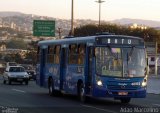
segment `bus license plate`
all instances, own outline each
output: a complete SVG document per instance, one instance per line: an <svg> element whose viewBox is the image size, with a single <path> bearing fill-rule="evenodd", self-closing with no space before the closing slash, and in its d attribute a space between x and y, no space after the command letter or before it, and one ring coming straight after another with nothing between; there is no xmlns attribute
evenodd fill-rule
<svg viewBox="0 0 160 113"><path fill-rule="evenodd" d="M128 92L118 92L118 95L128 95Z"/></svg>

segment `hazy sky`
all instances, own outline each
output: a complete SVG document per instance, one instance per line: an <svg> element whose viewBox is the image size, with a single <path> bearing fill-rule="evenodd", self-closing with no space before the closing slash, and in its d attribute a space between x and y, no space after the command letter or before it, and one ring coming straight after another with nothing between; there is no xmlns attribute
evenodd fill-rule
<svg viewBox="0 0 160 113"><path fill-rule="evenodd" d="M101 16L102 20L111 20L123 18L143 19L160 21L160 0L103 0L106 2L102 3ZM71 17L71 0L0 0L0 11L16 11L29 14L35 14L43 16L49 16L57 18L66 19L70 19ZM97 0L74 0L74 14L75 19L89 19L98 20L98 11L99 13L98 7L98 3L94 2Z"/></svg>

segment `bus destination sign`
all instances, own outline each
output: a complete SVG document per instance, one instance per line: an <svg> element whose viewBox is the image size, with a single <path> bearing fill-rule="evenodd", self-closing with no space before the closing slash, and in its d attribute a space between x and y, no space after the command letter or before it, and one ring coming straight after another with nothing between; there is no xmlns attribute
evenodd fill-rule
<svg viewBox="0 0 160 113"><path fill-rule="evenodd" d="M119 38L115 37L117 38L113 37L109 38L110 37L98 37L96 40L97 44L106 44L104 45L109 44L113 44L118 45L116 44L125 45L137 45L141 43L141 40L140 39L136 39L132 38L134 39L130 38L120 38L122 37Z"/></svg>

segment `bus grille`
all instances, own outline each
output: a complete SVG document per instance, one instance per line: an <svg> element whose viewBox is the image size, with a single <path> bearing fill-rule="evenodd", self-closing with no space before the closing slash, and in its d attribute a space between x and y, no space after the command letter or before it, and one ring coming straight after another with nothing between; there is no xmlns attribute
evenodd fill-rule
<svg viewBox="0 0 160 113"><path fill-rule="evenodd" d="M141 86L132 86L131 83L125 83L128 85L118 85L118 83L116 82L110 82L107 84L107 88L110 90L135 90L139 88ZM123 83L122 82L122 84L123 84Z"/></svg>

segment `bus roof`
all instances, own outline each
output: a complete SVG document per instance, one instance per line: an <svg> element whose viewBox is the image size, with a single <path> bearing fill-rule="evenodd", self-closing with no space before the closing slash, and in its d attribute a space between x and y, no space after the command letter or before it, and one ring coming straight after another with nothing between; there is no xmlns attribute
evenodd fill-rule
<svg viewBox="0 0 160 113"><path fill-rule="evenodd" d="M42 46L47 45L45 46L52 45L57 44L55 45L62 44L71 44L75 43L73 44L80 43L88 43L86 42L90 43L94 43L96 40L96 38L101 38L102 36L102 38L106 37L107 38L112 38L110 39L114 38L118 38L116 39L121 38L127 39L125 38L133 39L137 39L142 41L143 43L143 39L138 37L131 36L121 35L95 35L97 36L92 36L80 37L76 37L72 38L74 37L61 39L55 40L48 40L40 41L38 44L38 46Z"/></svg>

